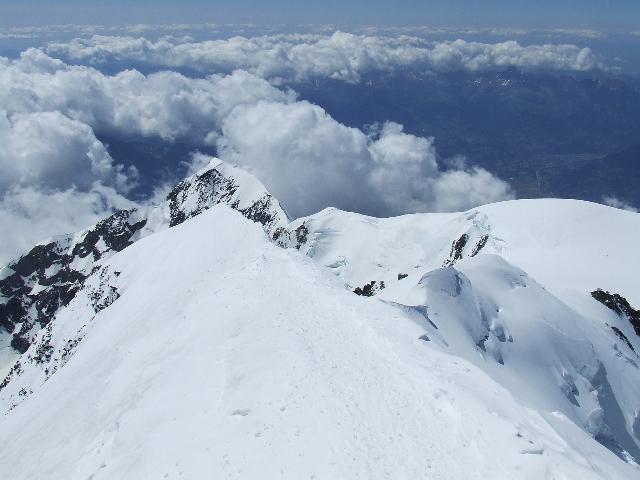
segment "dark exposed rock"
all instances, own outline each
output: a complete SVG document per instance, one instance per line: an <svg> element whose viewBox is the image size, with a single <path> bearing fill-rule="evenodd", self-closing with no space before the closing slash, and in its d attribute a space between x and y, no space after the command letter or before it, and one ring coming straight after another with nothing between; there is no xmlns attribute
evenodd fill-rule
<svg viewBox="0 0 640 480"><path fill-rule="evenodd" d="M483 235L478 241L474 247L470 255L472 257L476 256L484 247L488 241L489 237L488 235Z"/></svg>
<svg viewBox="0 0 640 480"><path fill-rule="evenodd" d="M467 244L469 239L469 235L465 233L459 238L452 243L449 259L445 260L443 266L450 266L454 265L456 261L462 259L464 249Z"/></svg>
<svg viewBox="0 0 640 480"><path fill-rule="evenodd" d="M56 341L52 340L54 323L50 322L46 327L41 329L30 345L25 342L23 347L28 348L20 360L26 365L30 364L37 367L34 371L39 371L42 375L41 380L46 381L62 367L75 352L78 346L85 336L87 323L85 323L74 332L70 331L58 335ZM106 308L119 298L117 288L111 284L117 281L120 272L113 272L107 267L100 265L96 265L84 283L83 289L93 308L95 314ZM12 402L14 406L32 393L30 389L21 388L19 384L15 387L20 389ZM20 382L21 371L14 371L4 382L5 386L13 382ZM87 314L83 321L92 322L96 315ZM26 337L15 335L14 339L20 338L24 341ZM28 327L24 332L29 332Z"/></svg>
<svg viewBox="0 0 640 480"><path fill-rule="evenodd" d="M15 325L26 313L25 309L19 297L13 297L5 304L0 304L0 324L8 333L12 333L15 329Z"/></svg>
<svg viewBox="0 0 640 480"><path fill-rule="evenodd" d="M477 342L476 343L476 347L483 351L484 352L486 352L486 348L485 344L488 339L490 338L489 334L485 334L482 339L481 339Z"/></svg>
<svg viewBox="0 0 640 480"><path fill-rule="evenodd" d="M397 278L399 280L401 280L409 276L407 275L409 274L402 273L398 273Z"/></svg>
<svg viewBox="0 0 640 480"><path fill-rule="evenodd" d="M68 340L61 353L61 359L62 361L66 361L71 354L75 349L81 340L81 339L82 338L78 337L70 340Z"/></svg>
<svg viewBox="0 0 640 480"><path fill-rule="evenodd" d="M175 226L196 215L216 204L226 204L240 212L245 217L264 226L266 230L270 232L281 221L285 219L271 195L265 192L258 198L253 200L250 205L241 208L236 194L240 191L241 187L234 178L224 176L216 167L205 172L191 177L180 182L166 197L169 204L170 226Z"/></svg>
<svg viewBox="0 0 640 480"><path fill-rule="evenodd" d="M49 363L54 351L54 347L51 343L51 337L50 328L49 330L40 340L35 348L29 359L30 360L37 364Z"/></svg>
<svg viewBox="0 0 640 480"><path fill-rule="evenodd" d="M381 290L385 288L385 283L382 281L378 282L374 280L367 284L362 287L357 287L352 291L357 295L371 297L377 293Z"/></svg>
<svg viewBox="0 0 640 480"><path fill-rule="evenodd" d="M619 315L620 317L627 318L633 327L636 335L640 336L640 310L635 310L624 297L618 294L605 291L601 289L597 289L596 291L591 292L591 296L598 301Z"/></svg>
<svg viewBox="0 0 640 480"><path fill-rule="evenodd" d="M71 235L58 238L51 242L35 246L28 253L9 265L6 269L9 273L0 283L0 324L9 332L14 334L11 344L15 349L23 353L28 347L38 329L47 325L58 310L72 300L88 274L85 268L76 265L87 265L86 261L78 261L91 255L90 261L97 261L105 255L122 250L133 243L133 236L146 225L146 220L135 219L135 210L126 210L117 212L81 233L78 240ZM16 324L21 324L20 332L14 332Z"/></svg>
<svg viewBox="0 0 640 480"><path fill-rule="evenodd" d="M250 220L263 225L271 225L276 223L278 219L272 207L273 197L267 194L251 205L244 209L239 210L242 214L244 216Z"/></svg>
<svg viewBox="0 0 640 480"><path fill-rule="evenodd" d="M284 227L280 227L275 230L272 236L272 240L279 246L283 248L294 248L298 250L305 244L307 243L309 232L305 222L291 232Z"/></svg>
<svg viewBox="0 0 640 480"><path fill-rule="evenodd" d="M636 353L634 347L626 336L621 330L614 326L611 326L611 328L618 337L619 338L635 353Z"/></svg>
<svg viewBox="0 0 640 480"><path fill-rule="evenodd" d="M303 245L307 240L309 232L305 224L304 223L298 227L295 231L296 238L297 244L297 249L299 249L301 245Z"/></svg>
<svg viewBox="0 0 640 480"><path fill-rule="evenodd" d="M13 348L17 351L22 354L26 352L30 345L30 341L23 337L18 334L14 335L10 344L12 348Z"/></svg>
<svg viewBox="0 0 640 480"><path fill-rule="evenodd" d="M51 243L44 245L38 245L25 255L21 257L18 261L11 265L11 268L17 276L26 277L36 272L42 271L43 269L47 268L61 260L63 257L58 250L57 246Z"/></svg>
<svg viewBox="0 0 640 480"><path fill-rule="evenodd" d="M11 380L17 375L21 374L23 370L22 369L22 365L20 361L19 360L15 362L15 363L7 375L0 384L0 390L1 390L6 387Z"/></svg>
<svg viewBox="0 0 640 480"><path fill-rule="evenodd" d="M174 226L184 222L187 219L197 215L210 206L209 199L215 196L218 200L218 203L228 203L228 200L236 193L238 186L233 180L225 177L216 169L212 169L194 178L194 177L180 181L166 197L169 202L170 218L170 226ZM182 207L188 199L195 206L187 211Z"/></svg>
<svg viewBox="0 0 640 480"><path fill-rule="evenodd" d="M75 245L71 255L73 257L78 256L83 259L92 252L95 260L97 260L102 256L102 252L97 247L98 242L102 239L108 250L116 251L120 251L133 243L131 239L136 232L144 227L146 223L146 218L134 223L130 223L130 217L136 210L124 210L115 213L106 219L98 223L88 231L83 240Z"/></svg>
<svg viewBox="0 0 640 480"><path fill-rule="evenodd" d="M98 313L109 306L119 298L120 296L116 287L110 284L111 280L111 273L108 269L105 268L99 269L100 273L94 272L94 274L99 274L99 286L88 292L89 299L90 299L94 312ZM119 276L119 272L113 272L113 277L117 278Z"/></svg>

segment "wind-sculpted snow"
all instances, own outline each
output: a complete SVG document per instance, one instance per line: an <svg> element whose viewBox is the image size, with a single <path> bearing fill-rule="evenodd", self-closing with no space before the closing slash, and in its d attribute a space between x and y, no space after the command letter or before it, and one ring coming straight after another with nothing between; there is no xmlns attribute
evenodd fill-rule
<svg viewBox="0 0 640 480"><path fill-rule="evenodd" d="M56 362L70 338L82 338L46 382L41 363L22 362L20 372L0 393L3 409L22 401L0 419L0 469L7 478L306 478L544 478L623 479L637 476L636 468L619 460L575 423L569 413L538 408L534 402L524 402L460 353L419 339L426 329L412 314L374 298L361 298L344 289L341 281L294 249L281 249L272 244L259 226L221 204L173 228L146 237L106 260L50 325L51 362ZM487 284L497 302L513 292L536 296L541 291L518 270L494 257L481 255L458 262L465 265L465 274L451 267L421 275L414 299L433 301L436 309L460 299L460 312L472 313L489 306L474 307L476 280L472 265L503 283L497 293ZM505 368L537 326L522 325L504 311ZM465 330L473 341L490 331L501 338L498 326L452 325L457 319L438 311L439 330ZM582 349L582 335L562 357L543 359L541 368L568 360L589 365L593 355ZM90 294L98 284L117 288L118 298L96 314ZM580 402L587 395L582 377L574 375ZM567 397L562 393L549 392L549 404ZM539 368L531 361L533 382ZM527 284L514 291L511 281ZM34 343L23 360L38 349Z"/></svg>
<svg viewBox="0 0 640 480"><path fill-rule="evenodd" d="M398 276L413 272L436 268L443 265L453 265L462 258L472 257L481 252L501 253L504 248L504 241L491 233L488 216L477 210L452 214L419 214L388 218L375 218L333 209L326 209L316 214L293 221L289 227L289 232L298 232L294 241L291 234L283 236L282 246L288 247L293 246L327 267L344 280L346 286L352 290L375 281L391 284L399 280Z"/></svg>
<svg viewBox="0 0 640 480"><path fill-rule="evenodd" d="M331 209L293 222L290 228L305 228L305 238L295 246L338 276L349 290L362 293L362 285L369 286L368 292L412 315L424 328L422 339L474 362L526 403L545 410L562 412L621 457L640 459L640 391L638 377L640 343L631 320L635 312L621 296L615 297L617 309L599 305L590 295L595 285L619 289L634 298L635 265L640 262L631 232L640 231L640 216L583 201L537 200L496 203L461 214L418 214L386 219L379 219ZM535 274L535 279L506 261L513 262ZM384 282L384 290L370 288ZM609 235L600 234L604 227Z"/></svg>
<svg viewBox="0 0 640 480"><path fill-rule="evenodd" d="M456 353L484 370L523 403L539 410L561 412L623 458L637 461L640 457L640 438L637 434L637 410L640 397L638 357L626 344L615 337L607 326L598 319L582 316L552 295L524 272L495 255L483 255L458 262L455 268L447 267L432 271L422 276L417 284L400 282L380 293L381 298L411 313L424 328L426 338L439 348Z"/></svg>
<svg viewBox="0 0 640 480"><path fill-rule="evenodd" d="M26 254L4 268L0 274L0 329L0 336L11 334L11 347L22 353L26 351L40 328L47 326L60 307L67 305L74 297L99 260L107 258L145 236L163 229L177 225L209 208L213 205L224 203L241 212L245 217L262 224L268 232L286 224L287 217L279 204L256 179L237 168L224 164L218 160L213 160L207 167L177 185L168 195L166 201L157 206L144 209L120 211L79 233L54 239L50 242L38 245Z"/></svg>

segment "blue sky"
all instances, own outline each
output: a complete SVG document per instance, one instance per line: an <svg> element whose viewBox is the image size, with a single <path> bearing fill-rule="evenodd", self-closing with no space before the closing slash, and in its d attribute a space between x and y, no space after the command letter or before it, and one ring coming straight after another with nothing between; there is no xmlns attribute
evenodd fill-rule
<svg viewBox="0 0 640 480"><path fill-rule="evenodd" d="M61 23L90 23L97 24L203 22L310 23L360 24L421 24L439 26L456 26L550 28L560 27L610 29L640 29L640 1L636 0L469 0L325 0L321 2L307 2L288 0L236 0L232 1L205 0L2 0L0 7L0 23L4 26Z"/></svg>

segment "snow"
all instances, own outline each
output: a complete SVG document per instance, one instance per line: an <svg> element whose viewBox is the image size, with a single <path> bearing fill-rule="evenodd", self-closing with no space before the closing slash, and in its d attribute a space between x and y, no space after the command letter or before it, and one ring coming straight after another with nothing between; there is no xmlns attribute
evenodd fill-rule
<svg viewBox="0 0 640 480"><path fill-rule="evenodd" d="M0 419L0 471L5 479L199 478L399 478L452 479L635 478L639 471L594 440L581 421L597 431L604 421L588 391L585 366L596 367L604 340L604 325L575 311L510 262L519 254L504 234L507 261L495 255L479 255L439 270L453 240L474 221L464 214L405 217L379 221L332 210L312 218L313 257L272 245L261 227L224 206L217 206L176 227L149 236L104 261L80 293L39 336L42 341L49 332L55 349L50 365L59 367L46 381L42 366L26 361L37 345L22 357L24 372L0 392L0 406L9 412ZM344 282L355 284L385 273L391 278L402 271L412 274L372 298L361 298L344 289ZM573 408L558 383L570 375L584 407ZM117 289L119 298L97 314L91 306L93 296L109 296L108 286ZM637 390L626 391L612 381L611 388L620 399L638 400ZM71 339L82 339L64 361L58 350ZM473 347L488 332L493 343L483 352ZM631 383L640 384L631 366L619 373ZM331 259L342 269L338 277L321 264ZM625 363L611 348L607 368ZM15 393L25 385L34 392L17 403ZM424 307L438 330L424 320ZM495 361L496 352L503 356L504 366ZM593 416L580 417L589 407ZM434 340L419 340L427 332Z"/></svg>
<svg viewBox="0 0 640 480"><path fill-rule="evenodd" d="M424 338L434 346L476 364L526 405L540 410L561 412L623 458L640 458L640 395L638 369L640 342L630 323L593 299L589 293L598 288L623 294L635 307L640 305L635 286L640 254L634 242L640 229L640 215L592 203L569 200L545 199L509 201L480 207L467 212L447 214L418 214L386 219L378 219L332 209L292 222L292 229L303 223L309 229L308 240L300 250L333 271L349 289L383 279L386 287L377 297L406 311L424 328ZM614 335L612 325L621 330L635 347L635 352ZM453 257L455 244L464 238L458 259Z"/></svg>
<svg viewBox="0 0 640 480"><path fill-rule="evenodd" d="M418 269L439 267L442 261L441 257L444 250L448 253L452 236L461 228L457 217L450 214L408 215L391 218L374 218L330 208L312 216L296 220L289 227L293 229L303 223L310 230L309 241L301 250L321 264L330 268L344 280L350 287L361 286L373 280L382 280L388 282L395 280L398 273L410 273Z"/></svg>
<svg viewBox="0 0 640 480"><path fill-rule="evenodd" d="M332 209L292 222L290 229L304 223L309 230L308 241L301 250L336 273L350 290L374 280L384 280L386 287L396 282L399 273L411 275L402 282L416 283L423 274L441 266L450 259L452 244L465 233L469 238L461 257L469 258L481 238L487 236L487 242L478 254L497 254L524 271L559 299L584 316L601 318L601 322L617 326L633 341L635 335L628 324L621 323L613 313L590 297L590 293L598 288L621 294L633 305L640 306L640 291L636 288L640 253L637 247L640 218L639 214L584 201L555 199L507 201L480 207L467 212L444 214L417 214L380 219Z"/></svg>
<svg viewBox="0 0 640 480"><path fill-rule="evenodd" d="M175 199L131 213L127 224L147 221L131 240L135 243L116 254L100 239L101 259L75 257L71 267L90 274L73 300L39 331L29 350L20 357L9 347L10 335L0 335L0 377L8 375L0 393L0 477L13 479L190 478L410 478L414 479L523 478L634 478L640 475L640 341L629 322L590 297L597 287L623 295L635 309L640 307L637 285L639 214L574 200L519 200L483 206L466 212L374 218L330 208L290 223L284 210L259 181L239 168L215 160L176 187ZM60 238L55 248L69 252L90 230ZM358 297L351 290L377 281L374 297ZM47 287L33 278L30 282L32 295ZM267 212L264 226L247 220ZM277 228L282 236L281 249L271 239ZM627 337L630 346L616 335L613 326ZM185 223L168 228L178 218Z"/></svg>
<svg viewBox="0 0 640 480"><path fill-rule="evenodd" d="M640 214L584 201L552 199L536 199L505 202L479 207L477 210L489 216L493 235L504 239L506 245L503 256L512 263L518 265L558 294L571 298L578 294L601 288L622 294L632 305L640 305L640 291L636 288L640 256L638 248L638 237L640 230Z"/></svg>
<svg viewBox="0 0 640 480"><path fill-rule="evenodd" d="M293 228L303 222L311 231L312 240L307 247L310 255L327 267L341 257L348 265L341 274L349 285L353 285L374 279L375 275L391 280L400 272L410 273L416 266L428 269L437 268L448 258L451 242L464 233L472 234L470 243L482 233L491 237L484 250L499 254L560 294L571 296L572 292L581 294L601 288L619 292L633 304L640 305L640 297L635 280L640 259L637 243L640 221L639 214L584 201L555 199L534 199L502 202L479 207L468 212L447 214L417 214L381 219L330 209L293 222Z"/></svg>

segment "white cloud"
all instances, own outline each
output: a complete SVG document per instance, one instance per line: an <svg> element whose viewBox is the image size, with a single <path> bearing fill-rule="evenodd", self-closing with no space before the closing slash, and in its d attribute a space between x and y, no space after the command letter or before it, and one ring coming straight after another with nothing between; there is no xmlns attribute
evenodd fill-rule
<svg viewBox="0 0 640 480"><path fill-rule="evenodd" d="M300 80L318 77L334 78L349 81L357 81L361 74L371 71L413 66L438 70L483 70L516 66L525 69L584 71L605 67L589 49L566 44L522 45L515 41L492 43L469 42L462 40L433 42L407 35L384 36L358 35L338 31L330 35L305 34L272 35L247 38L238 36L226 39L195 42L187 38L165 37L156 41L130 36L96 36L48 44L48 51L78 61L99 63L113 61L135 61L163 67L186 67L206 72L230 72L236 69L243 69L269 80Z"/></svg>
<svg viewBox="0 0 640 480"><path fill-rule="evenodd" d="M98 131L109 131L127 135L157 136L169 141L184 139L197 144L214 143L216 136L217 125L236 105L264 100L292 101L295 95L277 89L264 80L243 71L236 71L229 75L212 75L202 79L192 79L171 71L164 71L146 76L132 69L110 76L89 67L70 66L35 49L29 49L21 54L19 59L13 61L0 57L0 104L8 113L58 112L89 125Z"/></svg>
<svg viewBox="0 0 640 480"><path fill-rule="evenodd" d="M481 205L515 198L514 194L508 184L498 179L492 174L486 170L478 167L473 167L467 170L453 170L445 172L433 182L434 194L434 204L430 210L445 212L468 209Z"/></svg>
<svg viewBox="0 0 640 480"><path fill-rule="evenodd" d="M577 47L573 45L555 45L551 44L522 46L517 41L509 41L493 44L489 44L457 40L452 42L443 42L436 44L431 53L432 61L437 68L443 70L455 70L459 69L475 71L512 66L529 69L586 71L601 67L594 56L590 49Z"/></svg>
<svg viewBox="0 0 640 480"><path fill-rule="evenodd" d="M529 29L508 27L472 28L448 27L414 26L368 26L364 27L357 27L351 32L372 35L378 34L395 35L400 35L400 34L426 37L434 35L440 36L444 35L461 37L470 36L477 36L516 37L521 37L534 35L538 36L555 37L572 37L596 39L605 38L608 36L608 32L599 30L587 29L565 28L541 29Z"/></svg>
<svg viewBox="0 0 640 480"><path fill-rule="evenodd" d="M97 139L89 126L56 112L19 113L10 115L0 110L0 167L2 171L0 178L0 195L14 185L38 185L53 189L65 189L73 186L83 189L90 187L97 180L105 182L122 191L127 191L137 175L135 169L125 171L124 167L115 163L102 143Z"/></svg>
<svg viewBox="0 0 640 480"><path fill-rule="evenodd" d="M618 198L614 196L605 196L603 199L603 204L616 208L625 210L633 212L639 212L638 208L635 207L629 203Z"/></svg>
<svg viewBox="0 0 640 480"><path fill-rule="evenodd" d="M223 159L243 165L255 173L293 216L303 216L329 206L381 216L421 211L448 211L463 210L480 204L513 198L513 193L507 184L482 169L443 171L439 168L432 140L404 133L400 125L389 122L370 135L338 123L321 108L306 102L287 104L266 102L236 108L223 123L223 134L218 143L220 155Z"/></svg>
<svg viewBox="0 0 640 480"><path fill-rule="evenodd" d="M283 25L226 24L206 23L184 23L180 24L148 24L114 25L66 24L38 25L0 28L0 38L58 38L73 35L81 35L108 34L112 35L149 33L164 34L168 32L185 34L206 32L207 34L226 33L230 32L251 34L255 35L283 31ZM326 26L313 26L309 25L304 30L315 31L319 30L324 31L330 28Z"/></svg>
<svg viewBox="0 0 640 480"><path fill-rule="evenodd" d="M321 108L304 101L288 104L269 102L260 102L254 105L248 105L235 109L223 123L223 135L218 144L221 158L248 167L283 204L290 214L294 216L308 213L330 205L360 211L368 211L381 202L368 191L366 185L356 179L366 177L370 158L366 137L360 130L342 125L335 121Z"/></svg>
<svg viewBox="0 0 640 480"><path fill-rule="evenodd" d="M374 166L369 177L369 181L384 199L387 207L385 214L390 215L418 212L445 212L465 210L480 205L514 198L514 194L509 185L482 168L474 167L468 169L460 159L453 159L451 169L444 170L439 166L433 140L404 133L400 125L393 123L387 123L383 127L377 139L369 144L374 162Z"/></svg>

